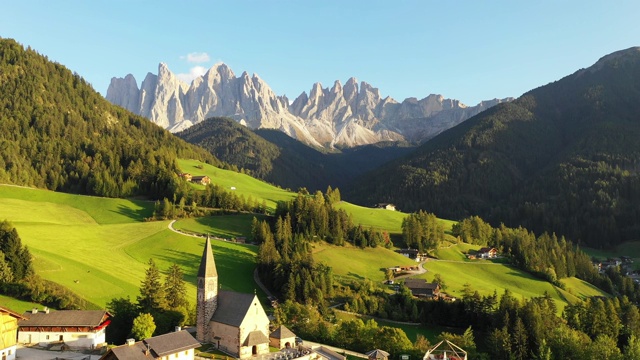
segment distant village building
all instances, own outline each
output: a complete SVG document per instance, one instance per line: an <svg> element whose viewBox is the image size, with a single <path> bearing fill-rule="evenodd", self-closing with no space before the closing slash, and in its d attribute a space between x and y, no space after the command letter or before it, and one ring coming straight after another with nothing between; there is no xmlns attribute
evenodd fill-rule
<svg viewBox="0 0 640 360"><path fill-rule="evenodd" d="M0 359L5 360L12 360L16 359L16 354L18 331L18 321L26 318L16 312L4 307L0 306Z"/></svg>
<svg viewBox="0 0 640 360"><path fill-rule="evenodd" d="M24 319L19 321L18 342L24 344L38 344L42 346L53 343L62 343L73 349L94 349L105 343L105 331L110 322L111 315L106 310L71 310L49 311L46 307L42 312L36 308L23 314Z"/></svg>
<svg viewBox="0 0 640 360"><path fill-rule="evenodd" d="M197 341L211 343L219 349L241 359L269 353L269 320L260 302L255 294L248 294L229 291L218 291L218 276L209 237L207 237L197 277Z"/></svg>
<svg viewBox="0 0 640 360"><path fill-rule="evenodd" d="M438 297L440 293L440 285L437 283L429 283L422 279L405 279L405 286L411 290L413 296L420 297L427 297L431 298L434 297Z"/></svg>
<svg viewBox="0 0 640 360"><path fill-rule="evenodd" d="M191 182L203 185L207 185L211 183L211 179L207 176L192 176L191 178Z"/></svg>
<svg viewBox="0 0 640 360"><path fill-rule="evenodd" d="M180 174L179 175L179 176L189 182L192 181L192 175L188 173L182 173Z"/></svg>
<svg viewBox="0 0 640 360"><path fill-rule="evenodd" d="M401 250L396 250L396 252L404 256L414 260L417 262L425 261L427 258L427 254L425 253L420 253L419 250L415 249L399 249Z"/></svg>
<svg viewBox="0 0 640 360"><path fill-rule="evenodd" d="M378 203L375 207L380 209L384 209L394 211L396 211L396 207L394 204L388 203Z"/></svg>
<svg viewBox="0 0 640 360"><path fill-rule="evenodd" d="M269 337L270 342L270 346L279 349L287 348L291 348L295 346L295 341L296 335L290 330L282 325L272 332Z"/></svg>
<svg viewBox="0 0 640 360"><path fill-rule="evenodd" d="M492 247L484 247L479 250L478 251L477 257L479 257L485 259L489 259L496 258L497 256L497 249Z"/></svg>
<svg viewBox="0 0 640 360"><path fill-rule="evenodd" d="M153 337L137 342L133 339L128 339L125 345L120 346L109 349L99 360L128 360L161 359L194 360L194 349L200 346L200 343L193 338L193 336L186 331L177 331L170 333Z"/></svg>

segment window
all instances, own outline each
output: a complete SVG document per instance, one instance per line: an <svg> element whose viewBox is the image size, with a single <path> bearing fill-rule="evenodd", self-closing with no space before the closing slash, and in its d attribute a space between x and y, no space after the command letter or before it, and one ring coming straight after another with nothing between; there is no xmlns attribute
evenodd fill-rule
<svg viewBox="0 0 640 360"><path fill-rule="evenodd" d="M50 336L48 335L46 335L46 340L49 340L50 338Z"/></svg>

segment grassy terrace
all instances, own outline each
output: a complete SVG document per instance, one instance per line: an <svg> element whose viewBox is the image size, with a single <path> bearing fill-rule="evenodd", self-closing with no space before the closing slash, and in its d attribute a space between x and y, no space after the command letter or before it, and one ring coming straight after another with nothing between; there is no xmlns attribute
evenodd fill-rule
<svg viewBox="0 0 640 360"><path fill-rule="evenodd" d="M161 270L165 270L173 263L180 265L185 273L189 300L195 301L195 278L205 239L180 235L168 229L169 221L151 222L141 221L152 213L153 203L63 194L49 191L5 186L0 186L0 219L11 221L18 231L24 244L28 246L34 257L35 270L43 277L61 284L102 308L112 298L128 296L135 299L149 259L153 257ZM222 288L251 293L256 287L252 276L255 265L255 247L218 241L214 241L213 246Z"/></svg>

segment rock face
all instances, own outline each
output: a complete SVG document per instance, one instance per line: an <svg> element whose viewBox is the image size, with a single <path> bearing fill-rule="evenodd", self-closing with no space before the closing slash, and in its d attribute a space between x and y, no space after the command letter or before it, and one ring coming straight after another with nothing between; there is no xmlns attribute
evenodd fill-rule
<svg viewBox="0 0 640 360"><path fill-rule="evenodd" d="M216 64L202 76L197 78L189 85L178 79L162 62L158 68L158 75L148 73L139 90L135 78L130 74L123 78L112 78L106 96L107 100L142 116L173 132L181 131L209 117L218 116L229 117L252 129L263 128L277 129L299 140L315 146L332 147L349 147L374 143L385 140L397 141L402 140L417 142L428 139L447 129L496 104L510 99L484 101L474 107L468 107L456 100L445 99L440 95L431 95L421 100L409 98L400 103L389 97L381 98L379 90L364 82L359 83L352 77L343 85L337 80L331 88L323 88L320 83L314 84L308 95L305 91L291 103L286 97L276 95L265 82L256 75L250 76L244 71L238 78L226 64Z"/></svg>

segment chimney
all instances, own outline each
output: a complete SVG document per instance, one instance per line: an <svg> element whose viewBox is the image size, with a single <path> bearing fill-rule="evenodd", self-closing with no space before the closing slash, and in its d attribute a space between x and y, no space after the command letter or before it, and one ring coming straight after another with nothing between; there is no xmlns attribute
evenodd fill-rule
<svg viewBox="0 0 640 360"><path fill-rule="evenodd" d="M181 330L181 326L175 326L175 332L180 332Z"/></svg>
<svg viewBox="0 0 640 360"><path fill-rule="evenodd" d="M34 307L35 308L32 308L31 312L32 314L36 314L38 313L38 309Z"/></svg>
<svg viewBox="0 0 640 360"><path fill-rule="evenodd" d="M148 356L150 353L150 347L149 345L145 343L146 348L144 352L145 356Z"/></svg>
<svg viewBox="0 0 640 360"><path fill-rule="evenodd" d="M129 339L126 339L126 345L131 346L135 343L135 339L131 338L127 338Z"/></svg>
<svg viewBox="0 0 640 360"><path fill-rule="evenodd" d="M49 308L48 307L44 307L43 310L45 313L45 314L49 314Z"/></svg>

